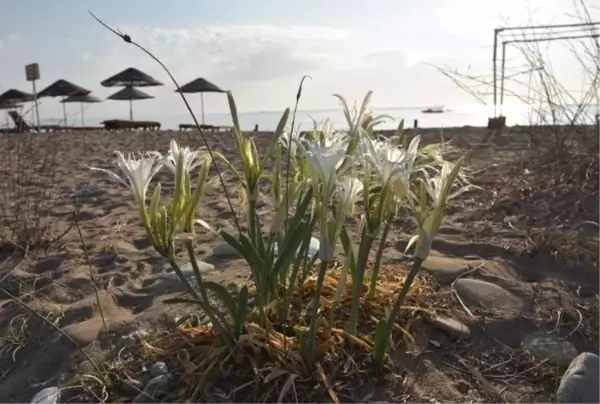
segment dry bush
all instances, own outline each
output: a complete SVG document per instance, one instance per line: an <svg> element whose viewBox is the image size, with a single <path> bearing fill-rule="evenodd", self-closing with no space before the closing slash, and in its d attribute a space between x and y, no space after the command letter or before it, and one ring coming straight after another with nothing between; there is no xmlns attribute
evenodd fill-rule
<svg viewBox="0 0 600 404"><path fill-rule="evenodd" d="M59 136L52 134L23 133L3 135L0 139L0 146L4 153L4 159L0 163L0 250L12 250L19 249L25 251L34 248L47 248L55 241L61 238L66 232L59 232L51 215L52 210L62 198L60 189L61 175L57 168L59 145Z"/></svg>

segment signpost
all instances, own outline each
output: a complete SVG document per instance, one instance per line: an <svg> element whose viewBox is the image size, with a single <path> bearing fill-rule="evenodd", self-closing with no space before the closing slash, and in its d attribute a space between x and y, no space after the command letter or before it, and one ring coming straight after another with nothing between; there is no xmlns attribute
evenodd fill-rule
<svg viewBox="0 0 600 404"><path fill-rule="evenodd" d="M31 81L32 83L34 99L34 104L36 119L36 123L38 131L39 131L40 122L38 106L37 98L36 85L36 80L40 79L39 67L38 63L33 63L25 66L26 76L27 81Z"/></svg>

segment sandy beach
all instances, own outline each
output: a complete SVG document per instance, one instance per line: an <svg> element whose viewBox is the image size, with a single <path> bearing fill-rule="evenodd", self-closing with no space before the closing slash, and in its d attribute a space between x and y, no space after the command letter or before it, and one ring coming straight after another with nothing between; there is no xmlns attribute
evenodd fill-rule
<svg viewBox="0 0 600 404"><path fill-rule="evenodd" d="M550 165L529 166L520 159L528 145L525 128L508 128L500 135L491 137L485 128L453 128L409 130L408 135L422 134L424 143L448 141L467 157L467 166L473 183L483 188L466 193L451 204L424 276L435 276L437 266L474 270L468 277L493 283L527 304L521 316L481 317L472 305L472 317L453 296L451 287L440 280L437 293L448 298L444 313L470 326L472 339L467 343L455 343L432 325L417 326L417 354L405 355L400 372L411 373L411 383L398 391L398 400L450 402L496 400L475 375L480 374L509 402L549 401L556 382L552 367L521 351L522 337L557 327L577 351L598 352L598 232L584 223L598 220L598 160L580 168L583 160L557 168ZM167 263L150 247L129 190L86 168L92 166L114 170L114 152L166 151L172 138L189 147L204 146L198 132L100 132L34 134L0 135L0 148L5 156L0 163L0 182L4 193L1 198L4 232L16 213L39 212L21 220L44 221L57 240L43 247L23 251L23 246L4 245L0 253L0 286L10 294L0 293L0 363L0 402L28 402L36 391L53 384L68 383L72 375L90 368L67 338L39 318L44 317L70 337L96 360L107 356L107 338L95 299L95 282L112 341L118 341L135 331L173 327L175 320L190 313L186 305L163 305L162 301L183 292L181 284L169 271ZM206 231L198 231L196 255L215 268L207 272L207 279L226 285L231 283L242 284L249 278L246 263L222 247L222 242ZM215 228L233 228L232 216L220 187L207 191L197 215ZM408 258L402 252L415 227L407 221L399 221L393 227L384 256L387 263L405 266ZM584 257L531 248L538 230L560 224L555 237L564 237L562 244L577 243ZM237 158L230 133L206 134L210 146L234 162ZM558 170L580 182L550 184L552 170ZM264 150L272 134L248 132L256 141L259 150ZM167 191L173 186L172 176L165 170L156 177ZM267 224L272 211L266 198L262 202L261 217ZM513 228L504 220L507 216L519 216ZM236 202L236 182L226 184ZM17 304L14 298L28 304L39 316ZM81 231L81 238L74 223L76 219Z"/></svg>

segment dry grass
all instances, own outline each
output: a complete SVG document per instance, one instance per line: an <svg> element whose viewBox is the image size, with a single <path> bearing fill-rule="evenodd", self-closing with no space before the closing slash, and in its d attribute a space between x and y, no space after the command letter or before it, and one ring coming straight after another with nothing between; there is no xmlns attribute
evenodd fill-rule
<svg viewBox="0 0 600 404"><path fill-rule="evenodd" d="M31 133L4 135L0 138L0 145L6 158L0 163L0 250L20 250L25 252L34 248L47 248L59 240L68 232L70 228L58 230L50 214L62 198L60 187L62 174L58 170L59 135L43 135Z"/></svg>
<svg viewBox="0 0 600 404"><path fill-rule="evenodd" d="M316 369L307 368L302 353L303 340L308 334L309 317L307 310L314 295L316 275L310 276L305 283L293 296L290 324L277 324L275 313L270 316L274 321L266 328L258 326L252 314L248 317L243 334L232 352L214 333L211 324L188 321L175 331L152 334L137 347L121 352L119 366L114 366L112 380L120 380L109 393L108 402L121 402L134 396L126 393L128 381L140 377L141 364L161 360L166 362L176 379L163 400L172 401L213 402L334 402L366 400L370 391L361 389L395 377L391 361L382 370L375 367L370 357L377 322L392 305L402 286L407 270L393 266L383 266L377 288L376 298L366 299L368 288L364 288L361 309L361 322L357 337L349 335L344 329L349 318L351 290L348 284L336 311L333 324L328 322L340 271L333 270L326 279L323 294L318 336ZM435 302L433 285L419 278L409 292L406 305L397 322L393 346L412 343L411 326L419 318L434 313L431 305Z"/></svg>

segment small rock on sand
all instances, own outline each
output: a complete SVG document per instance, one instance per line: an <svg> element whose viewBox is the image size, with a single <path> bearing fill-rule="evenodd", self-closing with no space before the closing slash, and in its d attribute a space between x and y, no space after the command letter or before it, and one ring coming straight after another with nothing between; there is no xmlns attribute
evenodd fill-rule
<svg viewBox="0 0 600 404"><path fill-rule="evenodd" d="M168 373L168 369L167 365L163 362L161 361L157 361L150 367L149 371L150 375L154 377L160 375L166 374Z"/></svg>
<svg viewBox="0 0 600 404"><path fill-rule="evenodd" d="M577 350L569 341L559 339L558 335L554 334L549 334L543 331L538 331L525 337L521 343L521 347L529 352L537 359L541 361L546 360L556 366L567 367L577 355Z"/></svg>
<svg viewBox="0 0 600 404"><path fill-rule="evenodd" d="M239 258L241 257L239 253L232 246L225 242L217 244L213 248L213 255L214 257L223 258Z"/></svg>
<svg viewBox="0 0 600 404"><path fill-rule="evenodd" d="M457 320L452 318L441 316L437 316L433 318L428 320L432 325L449 335L451 337L457 340L465 340L470 338L470 330L468 326Z"/></svg>
<svg viewBox="0 0 600 404"><path fill-rule="evenodd" d="M557 402L562 403L596 403L600 402L599 392L600 360L598 356L592 353L584 352L576 357L570 364L568 368L562 377L556 395Z"/></svg>
<svg viewBox="0 0 600 404"><path fill-rule="evenodd" d="M31 400L31 404L53 404L57 403L60 395L60 390L56 387L48 387L38 392Z"/></svg>
<svg viewBox="0 0 600 404"><path fill-rule="evenodd" d="M510 312L521 312L525 307L525 302L517 296L497 285L487 282L479 280L465 278L456 280L455 287L458 294L465 304L478 305L487 309L495 309Z"/></svg>
<svg viewBox="0 0 600 404"><path fill-rule="evenodd" d="M191 263L186 263L180 267L182 274L186 277L190 277L194 276L194 271ZM205 273L214 270L214 265L207 263L197 259L197 264L199 268L201 273ZM171 277L177 278L178 275L173 271L169 273L170 278ZM170 265L167 265L167 268L170 268Z"/></svg>
<svg viewBox="0 0 600 404"><path fill-rule="evenodd" d="M153 397L161 393L165 393L170 381L170 374L162 374L152 378L147 384L142 393L138 394L132 401L134 403L142 403L153 402L149 397Z"/></svg>
<svg viewBox="0 0 600 404"><path fill-rule="evenodd" d="M450 283L455 279L470 269L470 267L474 263L463 260L436 256L430 256L422 263L422 268L436 278L437 281L441 283Z"/></svg>

